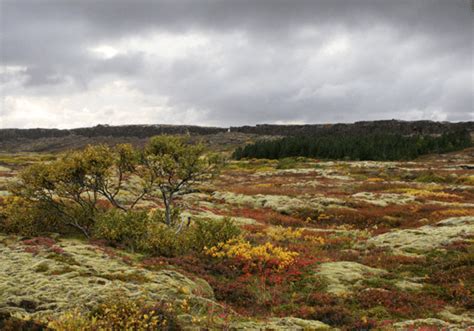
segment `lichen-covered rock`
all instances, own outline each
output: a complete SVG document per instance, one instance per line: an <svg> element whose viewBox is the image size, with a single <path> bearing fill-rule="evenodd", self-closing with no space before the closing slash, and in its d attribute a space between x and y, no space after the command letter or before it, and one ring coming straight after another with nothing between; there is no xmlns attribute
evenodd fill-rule
<svg viewBox="0 0 474 331"><path fill-rule="evenodd" d="M325 279L328 285L327 292L338 295L350 293L354 287L358 285L361 280L376 276L382 275L386 273L386 271L382 269L372 268L356 262L341 261L339 262L329 262L321 264L317 274Z"/></svg>
<svg viewBox="0 0 474 331"><path fill-rule="evenodd" d="M376 236L368 240L367 243L378 247L387 247L400 254L414 254L429 251L437 248L443 245L448 244L457 240L461 240L465 236L474 234L474 217L470 216L464 217L450 218L443 221L439 222L434 226L427 225L416 229L397 230Z"/></svg>
<svg viewBox="0 0 474 331"><path fill-rule="evenodd" d="M264 171L256 173L251 176L255 177L260 177L273 176L291 174L317 174L319 169L311 168L296 168L294 169L281 169L269 171Z"/></svg>
<svg viewBox="0 0 474 331"><path fill-rule="evenodd" d="M442 320L434 318L427 318L425 319L421 319L411 320L395 323L391 327L391 329L400 330L413 330L424 327L426 328L439 330L443 329L444 330L463 330L456 327L456 326Z"/></svg>
<svg viewBox="0 0 474 331"><path fill-rule="evenodd" d="M384 207L391 205L403 205L415 202L415 197L407 194L387 193L360 192L351 196L357 200L372 204L377 206Z"/></svg>
<svg viewBox="0 0 474 331"><path fill-rule="evenodd" d="M444 308L446 309L439 313L439 317L443 319L444 320L456 325L461 328L469 329L470 328L474 328L474 312L467 312L459 313L452 307L446 307Z"/></svg>
<svg viewBox="0 0 474 331"><path fill-rule="evenodd" d="M405 279L395 282L394 286L395 285L398 288L402 290L411 290L413 291L420 290L423 288L424 284L410 281Z"/></svg>
<svg viewBox="0 0 474 331"><path fill-rule="evenodd" d="M231 324L230 330L250 330L254 331L261 330L270 330L274 331L283 330L316 330L329 330L332 328L330 326L319 321L299 319L299 318L288 317L286 318L273 318L266 321L256 322L253 321L249 322L236 322Z"/></svg>
<svg viewBox="0 0 474 331"><path fill-rule="evenodd" d="M214 192L213 197L218 200L223 200L227 203L238 205L247 205L256 208L269 208L279 212L286 213L303 208L310 208L322 211L327 208L338 207L345 207L345 201L335 198L329 198L321 196L314 197L300 197L296 198L283 195L262 195L264 194L250 195L238 194L230 192Z"/></svg>
<svg viewBox="0 0 474 331"><path fill-rule="evenodd" d="M0 311L11 313L22 316L40 317L41 316L59 314L76 307L91 308L114 293L131 297L138 297L146 294L151 300L162 300L174 302L185 299L192 303L195 310L202 312L209 307L219 307L214 301L213 289L203 280L194 281L173 270L151 271L130 265L117 258L111 258L98 248L94 246L71 240L63 240L58 245L65 252L61 253L41 252L34 254L25 251L26 247L19 242L7 245L0 243Z"/></svg>

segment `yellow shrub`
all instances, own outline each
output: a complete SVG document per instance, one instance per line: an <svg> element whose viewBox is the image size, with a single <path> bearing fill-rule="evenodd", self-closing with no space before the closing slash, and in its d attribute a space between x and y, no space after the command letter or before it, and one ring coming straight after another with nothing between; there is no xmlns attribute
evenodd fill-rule
<svg viewBox="0 0 474 331"><path fill-rule="evenodd" d="M445 210L436 211L432 214L435 216L446 217L446 218L451 217L458 217L474 215L474 210L464 209L449 209Z"/></svg>
<svg viewBox="0 0 474 331"><path fill-rule="evenodd" d="M300 239L311 242L311 243L323 245L325 242L324 238L316 236L305 234L303 229L299 229L287 228L280 226L271 227L266 231L266 235L275 241L279 241L283 242L294 241Z"/></svg>
<svg viewBox="0 0 474 331"><path fill-rule="evenodd" d="M270 227L266 232L266 233L272 240L277 241L287 241L296 240L302 238L303 234L303 230L299 229L285 228L281 226L278 226L274 227Z"/></svg>
<svg viewBox="0 0 474 331"><path fill-rule="evenodd" d="M40 202L33 202L23 198L15 196L8 196L3 198L0 204L0 231L8 233L13 233L26 236L37 236L44 232L55 230L59 232L60 226L54 211L44 207Z"/></svg>
<svg viewBox="0 0 474 331"><path fill-rule="evenodd" d="M154 306L146 303L143 298L134 300L117 298L100 305L93 313L85 313L75 310L64 314L58 318L52 320L48 323L48 327L54 330L63 331L75 331L98 330L102 331L111 330L155 330L170 329L174 330L179 328L175 321L173 313L170 309L164 306Z"/></svg>
<svg viewBox="0 0 474 331"><path fill-rule="evenodd" d="M304 238L304 240L308 241L314 244L320 245L324 245L325 243L325 239L319 236L305 235Z"/></svg>
<svg viewBox="0 0 474 331"><path fill-rule="evenodd" d="M454 198L455 199L460 197L458 195L442 192L437 192L429 190L417 189L413 189L409 188L411 189L400 189L395 191L422 198L445 198L450 199Z"/></svg>
<svg viewBox="0 0 474 331"><path fill-rule="evenodd" d="M376 177L372 178L369 178L365 181L375 183L383 182L386 181L382 178Z"/></svg>
<svg viewBox="0 0 474 331"><path fill-rule="evenodd" d="M218 258L238 258L248 262L263 263L271 261L277 261L278 269L283 269L291 265L299 254L296 252L289 251L283 248L275 246L269 242L262 245L252 246L249 242L242 239L233 239L223 243L219 243L218 245L205 250L206 254Z"/></svg>
<svg viewBox="0 0 474 331"><path fill-rule="evenodd" d="M461 177L460 180L461 182L468 185L474 185L474 175L469 175L471 176Z"/></svg>

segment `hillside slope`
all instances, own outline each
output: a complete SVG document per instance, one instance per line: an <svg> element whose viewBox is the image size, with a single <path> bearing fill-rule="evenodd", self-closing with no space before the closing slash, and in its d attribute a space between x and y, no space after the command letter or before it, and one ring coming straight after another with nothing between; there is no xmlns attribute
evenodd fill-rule
<svg viewBox="0 0 474 331"><path fill-rule="evenodd" d="M271 125L267 124L252 126L233 127L227 128L171 125L132 125L116 126L100 125L93 127L64 130L54 129L0 129L0 152L46 152L66 150L72 148L80 148L92 143L104 143L113 144L127 142L140 146L149 137L162 134L176 134L187 135L210 142L210 145L222 150L236 147L246 142L265 137L282 136L334 134L354 134L383 132L384 133L396 133L404 135L421 134L436 135L453 130L466 130L474 134L474 122L463 122L457 123L422 121L411 122L391 120L387 121L359 122L351 124L319 124L297 125Z"/></svg>

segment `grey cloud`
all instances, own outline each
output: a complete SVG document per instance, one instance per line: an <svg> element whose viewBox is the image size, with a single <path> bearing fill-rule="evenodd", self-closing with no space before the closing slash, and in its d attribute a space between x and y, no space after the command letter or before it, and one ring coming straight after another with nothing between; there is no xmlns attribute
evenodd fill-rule
<svg viewBox="0 0 474 331"><path fill-rule="evenodd" d="M440 116L450 120L473 120L472 78L462 73L472 71L472 14L467 0L405 0L393 1L371 0L319 0L161 1L126 0L104 1L63 1L1 0L1 64L27 67L22 93L55 97L63 91L65 95L90 89L91 82L109 77L125 80L142 95L143 104L154 104L155 95L166 96L168 107L184 115L190 108L199 111L202 123L233 125L269 122L325 122L388 118L436 118ZM152 31L176 34L197 32L209 37L214 48L210 53L200 48L183 57L172 59L154 58L139 52L124 53L108 59L100 59L86 50L90 45L114 42L128 37L145 36ZM321 50L327 42L340 35L346 36L351 44L350 50L343 56L320 56ZM245 44L236 46L236 36L242 36ZM48 92L53 85L55 92Z"/></svg>

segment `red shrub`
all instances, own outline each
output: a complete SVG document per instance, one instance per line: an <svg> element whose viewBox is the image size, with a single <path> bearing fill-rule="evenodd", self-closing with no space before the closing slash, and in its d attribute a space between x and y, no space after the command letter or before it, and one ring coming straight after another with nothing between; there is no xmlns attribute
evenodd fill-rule
<svg viewBox="0 0 474 331"><path fill-rule="evenodd" d="M21 242L25 245L36 246L42 246L50 248L51 247L56 243L54 239L47 237L35 237L35 238L24 240Z"/></svg>
<svg viewBox="0 0 474 331"><path fill-rule="evenodd" d="M415 265L423 263L427 260L423 257L413 257L401 255L393 255L389 253L382 249L372 249L369 254L362 257L360 263L367 265L372 267L385 269L390 270L395 270L405 265Z"/></svg>
<svg viewBox="0 0 474 331"><path fill-rule="evenodd" d="M66 252L60 247L55 245L56 243L54 239L47 237L36 237L31 239L25 240L21 242L28 247L24 247L24 251L35 255L39 253L40 253L41 250L45 250L58 254L63 254Z"/></svg>
<svg viewBox="0 0 474 331"><path fill-rule="evenodd" d="M354 321L351 313L348 309L341 305L326 305L324 306L304 307L296 314L302 318L307 319L317 320L332 326L341 326L350 324Z"/></svg>
<svg viewBox="0 0 474 331"><path fill-rule="evenodd" d="M421 316L426 315L426 311L438 311L444 306L444 302L440 301L422 293L417 293L403 292L395 290L375 289L366 289L356 294L356 300L362 308L372 308L378 306L382 306L392 314L403 317L410 318L415 318Z"/></svg>

